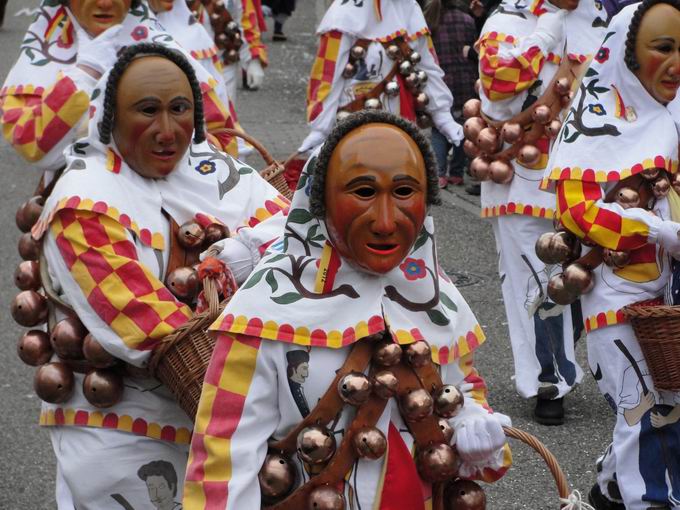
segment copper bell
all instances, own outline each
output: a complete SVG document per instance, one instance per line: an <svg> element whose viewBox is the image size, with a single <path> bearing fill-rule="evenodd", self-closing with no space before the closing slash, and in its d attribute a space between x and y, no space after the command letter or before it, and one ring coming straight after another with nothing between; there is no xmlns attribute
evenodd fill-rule
<svg viewBox="0 0 680 510"><path fill-rule="evenodd" d="M96 369L89 372L83 380L83 392L85 397L89 403L98 408L110 408L121 400L124 388L122 376L112 370Z"/></svg>
<svg viewBox="0 0 680 510"><path fill-rule="evenodd" d="M408 89L412 91L416 90L418 87L419 82L418 78L417 73L413 72L404 77L404 81Z"/></svg>
<svg viewBox="0 0 680 510"><path fill-rule="evenodd" d="M233 64L239 60L239 54L237 50L235 49L229 49L225 54L225 58L229 64Z"/></svg>
<svg viewBox="0 0 680 510"><path fill-rule="evenodd" d="M615 202L625 209L632 208L640 207L640 196L638 192L630 188L623 188L618 190L615 198Z"/></svg>
<svg viewBox="0 0 680 510"><path fill-rule="evenodd" d="M420 70L416 72L416 73L418 81L421 85L423 85L427 83L429 78L426 72L422 70Z"/></svg>
<svg viewBox="0 0 680 510"><path fill-rule="evenodd" d="M172 271L166 278L166 284L172 293L179 299L185 301L190 301L197 295L199 288L199 280L197 271L190 267L181 267Z"/></svg>
<svg viewBox="0 0 680 510"><path fill-rule="evenodd" d="M535 248L538 258L546 264L555 264L565 262L568 260L577 258L580 254L580 244L577 238L569 232L565 231L554 233L549 232L541 235L537 241Z"/></svg>
<svg viewBox="0 0 680 510"><path fill-rule="evenodd" d="M296 479L296 472L295 468L289 459L282 455L275 453L268 453L258 475L258 480L263 501L268 505L274 504L288 496L292 491L295 485Z"/></svg>
<svg viewBox="0 0 680 510"><path fill-rule="evenodd" d="M399 382L396 376L390 370L385 370L375 374L372 379L372 385L373 391L377 396L386 400L395 396L398 390Z"/></svg>
<svg viewBox="0 0 680 510"><path fill-rule="evenodd" d="M357 68L355 64L348 62L344 67L342 73L342 77L346 79L350 79L351 78L356 74L357 70Z"/></svg>
<svg viewBox="0 0 680 510"><path fill-rule="evenodd" d="M494 182L498 184L507 184L511 182L514 176L514 169L511 164L507 161L500 159L493 161L489 166L489 173L490 179Z"/></svg>
<svg viewBox="0 0 680 510"><path fill-rule="evenodd" d="M205 233L204 246L208 247L217 242L223 239L228 238L230 233L228 227L220 223L210 223L205 229Z"/></svg>
<svg viewBox="0 0 680 510"><path fill-rule="evenodd" d="M239 26L237 22L232 20L233 21L228 22L225 28L226 28L227 31L232 32L238 32L239 30Z"/></svg>
<svg viewBox="0 0 680 510"><path fill-rule="evenodd" d="M338 389L339 395L343 401L351 405L359 406L365 403L370 397L372 389L372 385L368 377L364 374L360 372L351 372L343 377L338 381Z"/></svg>
<svg viewBox="0 0 680 510"><path fill-rule="evenodd" d="M438 424L442 433L447 444L451 444L453 440L454 436L454 430L450 423L449 423L447 419L443 418L438 418Z"/></svg>
<svg viewBox="0 0 680 510"><path fill-rule="evenodd" d="M470 99L464 103L462 111L464 118L468 119L474 117L480 116L481 112L481 100L474 98Z"/></svg>
<svg viewBox="0 0 680 510"><path fill-rule="evenodd" d="M22 232L28 232L35 224L38 220L42 212L44 205L44 199L40 196L34 196L26 202L17 210L16 219L17 225Z"/></svg>
<svg viewBox="0 0 680 510"><path fill-rule="evenodd" d="M578 295L565 287L562 274L552 276L548 282L547 293L549 298L557 304L565 306L574 302L578 299Z"/></svg>
<svg viewBox="0 0 680 510"><path fill-rule="evenodd" d="M556 137L559 133L561 129L562 125L562 124L559 120L555 119L550 122L546 127L546 133L551 137Z"/></svg>
<svg viewBox="0 0 680 510"><path fill-rule="evenodd" d="M39 290L41 286L39 263L33 260L31 261L24 261L19 264L14 274L14 280L17 287L21 290Z"/></svg>
<svg viewBox="0 0 680 510"><path fill-rule="evenodd" d="M517 123L505 123L501 129L501 137L504 142L511 144L518 142L523 136L524 132L522 126Z"/></svg>
<svg viewBox="0 0 680 510"><path fill-rule="evenodd" d="M415 105L418 110L425 109L429 103L430 100L428 95L423 92L421 92L416 95L415 100Z"/></svg>
<svg viewBox="0 0 680 510"><path fill-rule="evenodd" d="M594 285L594 278L591 270L579 263L572 263L565 267L563 271L563 275L564 285L567 290L577 294L584 294L590 292Z"/></svg>
<svg viewBox="0 0 680 510"><path fill-rule="evenodd" d="M56 404L64 402L69 399L73 391L74 383L74 377L73 372L64 362L50 362L39 367L34 377L34 389L38 397L42 400L49 403Z"/></svg>
<svg viewBox="0 0 680 510"><path fill-rule="evenodd" d="M416 51L412 51L408 58L409 58L410 62L415 65L419 64L421 61L421 55Z"/></svg>
<svg viewBox="0 0 680 510"><path fill-rule="evenodd" d="M431 482L442 482L455 476L457 472L456 465L456 455L454 449L449 445L444 443L440 443L425 448L419 451L416 460L417 468L419 473L424 480Z"/></svg>
<svg viewBox="0 0 680 510"><path fill-rule="evenodd" d="M405 349L406 359L411 366L416 367L421 367L431 362L431 350L429 344L423 340L422 340L409 344Z"/></svg>
<svg viewBox="0 0 680 510"><path fill-rule="evenodd" d="M405 60L400 63L398 67L399 71L399 73L405 76L409 75L413 70L413 66L410 61L406 60Z"/></svg>
<svg viewBox="0 0 680 510"><path fill-rule="evenodd" d="M555 83L555 88L559 95L565 95L569 94L570 90L570 86L569 79L565 77L558 79Z"/></svg>
<svg viewBox="0 0 680 510"><path fill-rule="evenodd" d="M433 411L433 406L434 404L432 396L425 389L419 388L409 391L401 397L399 404L400 404L401 413L406 421L417 422L431 415Z"/></svg>
<svg viewBox="0 0 680 510"><path fill-rule="evenodd" d="M669 179L664 175L662 175L653 183L652 190L653 193L656 198L661 198L665 196L669 193L671 186Z"/></svg>
<svg viewBox="0 0 680 510"><path fill-rule="evenodd" d="M460 390L455 385L444 385L434 394L434 410L437 415L444 418L451 418L457 415L464 405L464 398Z"/></svg>
<svg viewBox="0 0 680 510"><path fill-rule="evenodd" d="M399 95L400 89L399 85L397 81L392 80L392 81L387 82L385 86L385 94L390 97L395 97Z"/></svg>
<svg viewBox="0 0 680 510"><path fill-rule="evenodd" d="M297 452L302 461L312 465L324 464L330 460L335 453L336 449L336 441L332 432L326 428L318 425L314 425L305 428L300 432L297 438Z"/></svg>
<svg viewBox="0 0 680 510"><path fill-rule="evenodd" d="M444 490L444 510L486 510L486 497L483 489L475 482L468 480L459 479L448 484Z"/></svg>
<svg viewBox="0 0 680 510"><path fill-rule="evenodd" d="M480 117L472 117L467 119L463 125L463 129L465 138L471 141L476 142L480 133L486 126L485 121Z"/></svg>
<svg viewBox="0 0 680 510"><path fill-rule="evenodd" d="M396 365L401 361L403 351L401 346L388 337L388 339L379 340L373 352L372 357L373 362L380 366L389 367Z"/></svg>
<svg viewBox="0 0 680 510"><path fill-rule="evenodd" d="M375 460L383 456L387 449L387 440L382 431L375 427L364 427L355 433L352 438L352 444L358 456L364 458Z"/></svg>
<svg viewBox="0 0 680 510"><path fill-rule="evenodd" d="M466 155L471 158L474 158L480 155L481 151L473 142L469 140L465 140L463 144L463 149Z"/></svg>
<svg viewBox="0 0 680 510"><path fill-rule="evenodd" d="M323 485L312 490L309 494L307 508L309 510L345 510L345 500L343 494L339 491L327 485Z"/></svg>
<svg viewBox="0 0 680 510"><path fill-rule="evenodd" d="M539 105L533 110L532 115L533 120L541 124L548 124L551 120L551 111L549 107L545 105Z"/></svg>
<svg viewBox="0 0 680 510"><path fill-rule="evenodd" d="M78 360L84 358L83 351L83 344L87 331L81 321L76 317L67 317L56 324L52 330L50 340L53 348L59 357L65 360Z"/></svg>
<svg viewBox="0 0 680 510"><path fill-rule="evenodd" d="M469 169L470 175L476 180L481 182L489 179L490 171L490 162L487 157L482 156L478 156L473 159L470 164Z"/></svg>
<svg viewBox="0 0 680 510"><path fill-rule="evenodd" d="M368 98L364 103L364 109L371 110L378 110L382 107L380 100L377 98Z"/></svg>
<svg viewBox="0 0 680 510"><path fill-rule="evenodd" d="M20 325L26 327L33 327L46 321L48 312L46 299L43 295L31 290L27 290L19 293L14 299L11 304L11 314L14 320Z"/></svg>
<svg viewBox="0 0 680 510"><path fill-rule="evenodd" d="M182 246L189 249L199 248L202 244L205 238L205 231L197 222L190 220L181 225L177 234L177 239Z"/></svg>
<svg viewBox="0 0 680 510"><path fill-rule="evenodd" d="M648 180L653 180L657 178L659 176L660 170L659 168L650 168L644 170L640 173L642 177Z"/></svg>
<svg viewBox="0 0 680 510"><path fill-rule="evenodd" d="M538 163L541 157L541 151L537 147L533 145L528 144L521 147L517 157L521 164L528 166L534 165Z"/></svg>
<svg viewBox="0 0 680 510"><path fill-rule="evenodd" d="M397 44L392 44L387 47L386 52L389 58L393 60L394 60L398 59L401 55L401 51Z"/></svg>
<svg viewBox="0 0 680 510"><path fill-rule="evenodd" d="M603 249L603 260L605 264L611 267L622 268L628 264L630 260L630 253L625 251L613 251L615 250Z"/></svg>
<svg viewBox="0 0 680 510"><path fill-rule="evenodd" d="M493 127L489 126L482 129L479 133L477 140L477 144L483 152L490 153L495 152L499 144L499 139L497 131Z"/></svg>
<svg viewBox="0 0 680 510"><path fill-rule="evenodd" d="M30 330L22 335L17 345L17 353L20 359L29 366L38 366L49 362L52 356L53 352L50 342L49 337L46 332L39 330Z"/></svg>
<svg viewBox="0 0 680 510"><path fill-rule="evenodd" d="M20 255L23 260L35 260L39 258L40 254L40 250L39 243L32 237L31 233L25 233L21 235L18 244L18 250Z"/></svg>
<svg viewBox="0 0 680 510"><path fill-rule="evenodd" d="M117 358L104 349L100 342L99 342L93 337L91 333L88 333L85 337L83 343L83 354L85 358L90 364L96 368L108 368L114 366L117 362Z"/></svg>
<svg viewBox="0 0 680 510"><path fill-rule="evenodd" d="M352 47L350 51L350 55L352 58L357 60L364 59L366 55L366 50L363 46L357 45L356 45Z"/></svg>

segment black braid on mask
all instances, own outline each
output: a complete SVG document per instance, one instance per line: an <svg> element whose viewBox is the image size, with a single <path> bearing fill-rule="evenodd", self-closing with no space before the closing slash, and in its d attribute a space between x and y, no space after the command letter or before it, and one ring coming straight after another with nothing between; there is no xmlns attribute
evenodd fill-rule
<svg viewBox="0 0 680 510"><path fill-rule="evenodd" d="M194 101L194 143L201 143L205 140L204 119L204 114L201 89L192 66L186 58L178 51L156 43L140 43L126 48L122 51L108 78L106 86L103 110L103 117L99 129L100 141L105 144L110 144L115 120L116 93L120 79L132 61L139 56L158 56L168 59L180 68L187 77L191 87Z"/></svg>
<svg viewBox="0 0 680 510"><path fill-rule="evenodd" d="M131 8L138 8L141 4L141 0L132 0L131 4ZM70 0L59 0L59 4L63 6L68 7L70 6Z"/></svg>
<svg viewBox="0 0 680 510"><path fill-rule="evenodd" d="M628 33L625 45L625 50L624 61L631 72L635 72L641 67L636 57L635 49L637 37L642 19L649 9L658 4L667 4L680 11L680 0L643 0L633 15L628 29Z"/></svg>
<svg viewBox="0 0 680 510"><path fill-rule="evenodd" d="M437 205L441 203L438 184L438 166L429 140L419 128L411 122L386 111L378 110L363 110L352 114L338 123L330 133L317 156L310 173L312 180L310 192L310 211L316 218L324 218L326 213L325 198L325 178L331 157L340 140L353 130L370 123L384 123L392 125L404 131L417 145L424 159L427 182L426 199L428 205Z"/></svg>

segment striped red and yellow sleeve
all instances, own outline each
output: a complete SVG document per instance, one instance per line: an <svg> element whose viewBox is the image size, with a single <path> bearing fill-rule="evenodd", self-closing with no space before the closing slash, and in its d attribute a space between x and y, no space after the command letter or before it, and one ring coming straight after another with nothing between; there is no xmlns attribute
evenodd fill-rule
<svg viewBox="0 0 680 510"><path fill-rule="evenodd" d="M212 143L225 152L234 157L238 157L238 146L236 138L219 131L225 128L233 129L238 126L232 113L233 107L228 99L226 105L217 92L216 82L208 84L206 83L201 83L205 123L208 135Z"/></svg>
<svg viewBox="0 0 680 510"><path fill-rule="evenodd" d="M0 92L0 119L4 138L28 161L35 162L40 160L64 138L71 129L75 127L89 108L89 94L79 89L72 79L60 74L56 82L48 88L27 86L9 87Z"/></svg>
<svg viewBox="0 0 680 510"><path fill-rule="evenodd" d="M633 215L625 215L615 208L607 208L603 206L602 201L604 197L601 185L597 183L572 180L566 180L557 182L557 203L560 220L564 227L580 238L585 239L605 248L618 251L629 251L643 246L649 242L648 237L650 232L649 225Z"/></svg>
<svg viewBox="0 0 680 510"><path fill-rule="evenodd" d="M242 11L241 26L243 30L244 38L247 43L250 54L253 59L259 59L264 68L268 63L267 49L262 40L258 12L258 8L261 12L261 5L254 0L242 0Z"/></svg>
<svg viewBox="0 0 680 510"><path fill-rule="evenodd" d="M323 110L323 103L329 94L331 90L336 70L342 36L341 31L332 31L321 34L317 55L313 64L307 90L307 122L313 122Z"/></svg>
<svg viewBox="0 0 680 510"><path fill-rule="evenodd" d="M479 69L482 88L487 98L492 101L497 101L507 99L521 93L531 87L538 78L545 61L545 56L538 46L531 46L522 52L512 52L505 56L501 55L501 45L515 40L511 37L493 32L483 36L478 43L479 51Z"/></svg>
<svg viewBox="0 0 680 510"><path fill-rule="evenodd" d="M177 301L167 288L146 266L139 262L135 246L129 237L128 231L119 223L108 216L88 211L66 209L59 212L51 224L51 231L61 256L75 281L82 291L91 308L120 338L128 349L151 350L159 340L186 322L191 315L191 310L185 305Z"/></svg>

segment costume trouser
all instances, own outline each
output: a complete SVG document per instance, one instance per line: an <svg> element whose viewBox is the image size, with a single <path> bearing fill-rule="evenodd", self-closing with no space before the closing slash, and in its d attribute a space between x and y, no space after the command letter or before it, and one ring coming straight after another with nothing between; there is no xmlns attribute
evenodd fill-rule
<svg viewBox="0 0 680 510"><path fill-rule="evenodd" d="M550 220L521 215L507 215L492 219L492 223L499 257L499 272L502 284L502 291L514 360L516 389L522 397L529 398L538 395L542 398L553 399L565 396L582 378L582 371L575 360L574 343L582 329L580 306L563 307L552 302L547 297L547 282L552 275L562 270L559 266L547 266L535 255L535 242L542 233L554 230Z"/></svg>
<svg viewBox="0 0 680 510"><path fill-rule="evenodd" d="M181 445L116 430L75 426L50 427L50 435L57 462L56 498L58 510L138 510L156 508L181 508L182 492L188 455L188 445Z"/></svg>
<svg viewBox="0 0 680 510"><path fill-rule="evenodd" d="M240 76L240 72L241 70L239 62L233 64L227 65L223 65L222 73L226 88L229 98L234 105L236 105L237 93L237 80Z"/></svg>
<svg viewBox="0 0 680 510"><path fill-rule="evenodd" d="M588 357L590 368L604 397L617 414L612 443L598 463L598 483L604 495L615 501L623 501L627 510L646 510L650 508L680 508L680 421L672 421L670 414L680 400L676 395L664 392L663 402L654 387L638 342L630 325L624 324L597 329L588 333ZM650 405L644 406L642 401L649 401Z"/></svg>
<svg viewBox="0 0 680 510"><path fill-rule="evenodd" d="M463 177L464 169L467 162L467 158L464 152L462 143L458 146L453 145L447 140L445 136L434 127L432 127L432 136L431 141L438 165L438 176L443 177L452 176ZM448 153L452 148L452 157L448 161Z"/></svg>

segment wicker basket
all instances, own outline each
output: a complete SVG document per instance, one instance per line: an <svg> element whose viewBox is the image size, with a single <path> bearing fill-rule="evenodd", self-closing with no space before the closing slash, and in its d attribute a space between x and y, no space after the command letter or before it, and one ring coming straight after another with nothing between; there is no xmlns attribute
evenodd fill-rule
<svg viewBox="0 0 680 510"><path fill-rule="evenodd" d="M630 321L635 332L643 353L656 389L661 390L680 391L680 306L653 305L643 303L630 305L623 309L624 314Z"/></svg>

